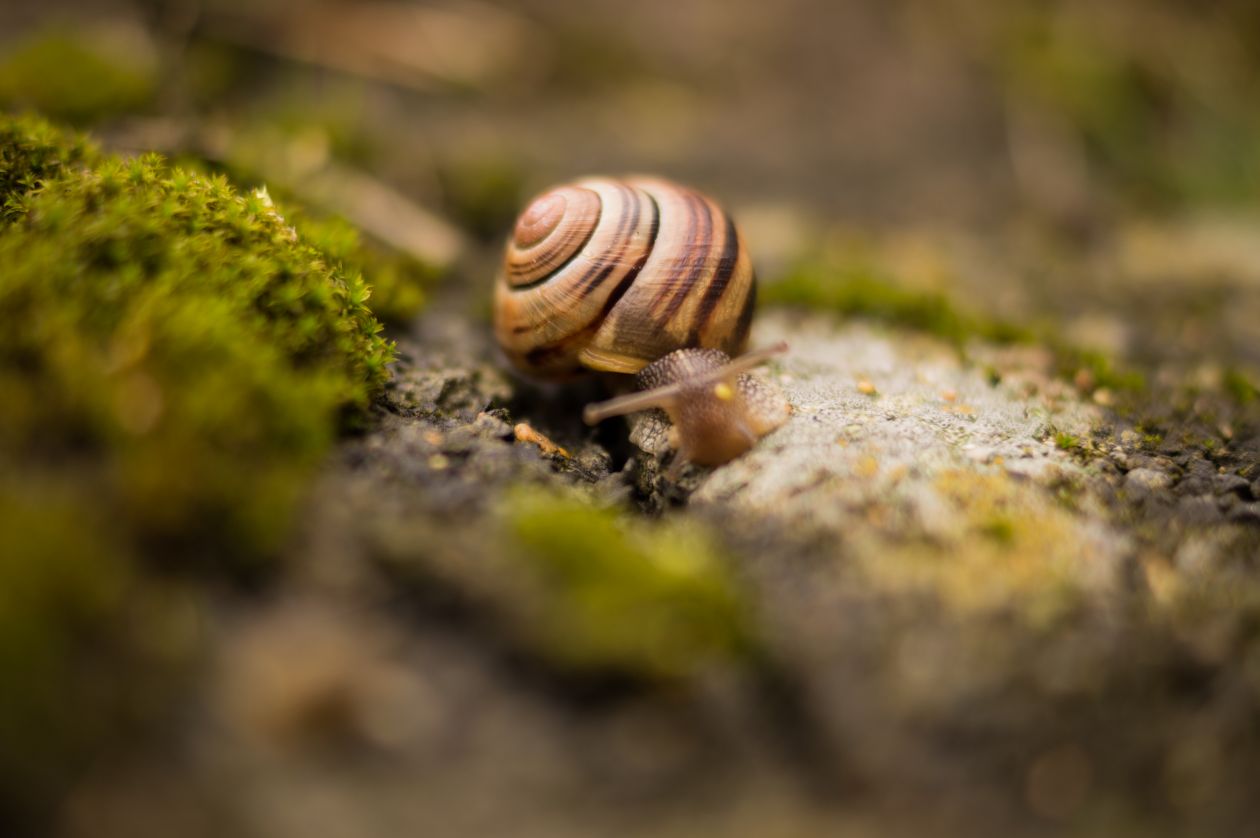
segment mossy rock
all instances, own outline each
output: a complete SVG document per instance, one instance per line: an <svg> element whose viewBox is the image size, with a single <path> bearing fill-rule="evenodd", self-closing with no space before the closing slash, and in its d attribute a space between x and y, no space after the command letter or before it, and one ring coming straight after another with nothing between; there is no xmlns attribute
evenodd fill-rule
<svg viewBox="0 0 1260 838"><path fill-rule="evenodd" d="M0 118L0 225L7 225L25 214L24 198L48 181L77 166L81 166L98 157L99 153L80 136L63 130L42 120L30 116Z"/></svg>
<svg viewBox="0 0 1260 838"><path fill-rule="evenodd" d="M189 591L190 570L228 580L255 577L272 569L301 494L339 430L355 422L384 383L393 350L366 304L365 281L299 237L262 192L242 196L226 180L172 168L155 156L126 161L103 156L82 140L32 118L0 120L0 391L0 629L4 676L0 714L5 753L0 765L0 820L41 808L78 766L111 740L120 718L154 699L146 685L154 667L145 640L119 629L135 612L160 613L145 604L152 588ZM139 634L163 635L163 627L150 620Z"/></svg>
<svg viewBox="0 0 1260 838"><path fill-rule="evenodd" d="M391 352L366 304L368 290L360 276L344 274L302 241L262 194L240 196L224 181L168 168L155 156L132 161L106 160L93 169L68 168L14 204L15 221L0 237L0 259L9 267L0 283L0 319L8 324L0 344L4 370L0 390L11 409L0 427L4 455L16 469L85 471L138 535L209 553L264 554L275 548L308 469L326 448L346 411L364 408L372 391L383 383ZM23 184L34 176L13 172L5 179Z"/></svg>
<svg viewBox="0 0 1260 838"><path fill-rule="evenodd" d="M0 103L13 107L33 108L58 118L82 125L110 116L140 110L152 101L158 87L156 62L128 45L112 43L98 31L53 28L39 32L18 44L0 58Z"/></svg>
<svg viewBox="0 0 1260 838"><path fill-rule="evenodd" d="M912 288L885 267L859 254L841 251L823 251L801 259L782 277L761 287L760 303L831 312L846 317L859 317L939 337L964 353L968 344L978 341L1001 345L1044 346L1054 354L1055 373L1066 380L1080 381L1084 390L1104 389L1133 396L1145 390L1144 376L1101 353L1076 346L1064 339L1054 327L1044 323L1027 325L985 315L960 305L943 291Z"/></svg>
<svg viewBox="0 0 1260 838"><path fill-rule="evenodd" d="M757 656L749 619L750 611L710 535L692 521L650 524L632 521L573 497L521 490L509 496L503 510L508 538L524 575L531 579L537 595L529 619L521 620L535 652L563 669L581 672L616 673L638 678L666 680L685 678L711 666L734 663Z"/></svg>
<svg viewBox="0 0 1260 838"><path fill-rule="evenodd" d="M436 267L367 241L358 229L342 218L316 216L286 201L279 202L281 214L293 225L300 237L324 253L330 264L338 265L344 272L357 273L370 278L371 292L369 306L376 317L389 324L404 324L421 311L428 299L427 289L435 283L440 273Z"/></svg>

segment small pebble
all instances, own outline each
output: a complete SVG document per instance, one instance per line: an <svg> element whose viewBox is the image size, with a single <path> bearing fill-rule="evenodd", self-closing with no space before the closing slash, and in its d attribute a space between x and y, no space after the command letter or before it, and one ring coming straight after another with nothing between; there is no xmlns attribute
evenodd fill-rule
<svg viewBox="0 0 1260 838"><path fill-rule="evenodd" d="M1250 492L1250 483L1246 479L1235 474L1225 474L1217 477L1213 482L1213 489L1217 495L1222 495L1236 493Z"/></svg>
<svg viewBox="0 0 1260 838"><path fill-rule="evenodd" d="M1125 482L1126 487L1143 489L1153 491L1164 489L1172 485L1173 479L1172 475L1166 472L1143 467L1134 469L1127 474Z"/></svg>
<svg viewBox="0 0 1260 838"><path fill-rule="evenodd" d="M1184 497L1179 500L1177 506L1177 514L1183 521L1190 524L1205 525L1214 523L1220 520L1222 513L1214 499L1209 496L1200 496L1198 497Z"/></svg>
<svg viewBox="0 0 1260 838"><path fill-rule="evenodd" d="M472 426L484 435L496 438L505 439L513 436L514 428L498 416L488 412L479 413Z"/></svg>
<svg viewBox="0 0 1260 838"><path fill-rule="evenodd" d="M1228 519L1232 522L1256 525L1260 525L1260 502L1253 502L1235 505L1229 512Z"/></svg>

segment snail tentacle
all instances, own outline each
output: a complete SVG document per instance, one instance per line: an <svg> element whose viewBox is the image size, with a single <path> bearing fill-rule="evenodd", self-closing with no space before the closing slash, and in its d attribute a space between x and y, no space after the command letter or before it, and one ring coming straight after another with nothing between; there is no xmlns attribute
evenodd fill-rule
<svg viewBox="0 0 1260 838"><path fill-rule="evenodd" d="M681 384L671 384L646 391L627 394L602 402L586 406L583 413L584 422L589 425L595 425L609 418L655 408L663 408L681 393L683 388Z"/></svg>

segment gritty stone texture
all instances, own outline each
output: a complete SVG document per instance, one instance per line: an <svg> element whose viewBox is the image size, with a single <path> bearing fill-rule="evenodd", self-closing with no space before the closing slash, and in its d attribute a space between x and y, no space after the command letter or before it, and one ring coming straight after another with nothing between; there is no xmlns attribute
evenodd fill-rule
<svg viewBox="0 0 1260 838"><path fill-rule="evenodd" d="M1138 491L1155 491L1167 488L1175 481L1171 472L1148 467L1140 467L1132 470L1126 475L1125 484L1127 488Z"/></svg>
<svg viewBox="0 0 1260 838"><path fill-rule="evenodd" d="M1260 688L1250 579L1260 528L1251 437L1220 450L1183 442L1175 427L1138 428L1052 373L1052 357L1040 348L969 346L964 353L913 332L772 312L758 319L753 345L788 338L792 351L756 373L785 391L793 417L744 456L718 469L685 468L671 480L663 416L649 414L592 430L580 424L581 405L607 395L595 381L540 387L505 374L477 326L437 314L400 345L400 359L368 432L346 443L313 492L284 589L257 606L215 614L212 690L176 769L166 761L112 777L92 793L127 797L177 775L188 812L213 797L233 834L339 836L398 833L480 835L892 835L1040 834L1075 817L1102 824L1103 834L1193 833L1201 812L1166 800L1216 806L1213 834L1235 834L1257 814L1250 779L1260 767L1250 712ZM748 605L756 653L711 665L666 686L630 671L607 676L571 671L531 637L545 599L514 563L496 511L510 493L563 488L622 511L628 524L650 526L651 515L702 524L714 535ZM522 422L555 444L550 449L513 430ZM270 662L294 660L281 678Z"/></svg>
<svg viewBox="0 0 1260 838"><path fill-rule="evenodd" d="M767 317L756 332L758 342L791 339L791 354L776 365L776 378L793 404L793 417L746 456L713 473L699 485L691 501L700 506L721 506L736 511L763 512L769 509L784 524L804 523L833 530L843 529L847 509L904 497L910 512L933 502L918 490L944 473L957 470L1022 478L1045 484L1085 474L1082 466L1054 446L1053 430L1086 435L1098 420L1098 408L1078 401L1029 400L1011 388L990 384L979 369L961 364L955 352L937 343L858 326L837 333L827 320ZM866 380L875 385L875 394L865 395L858 386Z"/></svg>

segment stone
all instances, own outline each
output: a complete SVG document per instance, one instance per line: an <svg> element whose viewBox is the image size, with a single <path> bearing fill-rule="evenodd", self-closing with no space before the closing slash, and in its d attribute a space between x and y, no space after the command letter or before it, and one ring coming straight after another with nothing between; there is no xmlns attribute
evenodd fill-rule
<svg viewBox="0 0 1260 838"><path fill-rule="evenodd" d="M1235 474L1223 474L1216 477L1213 488L1216 494L1221 495L1228 494L1251 495L1250 482L1245 478Z"/></svg>
<svg viewBox="0 0 1260 838"><path fill-rule="evenodd" d="M1125 488L1147 492L1163 490L1171 486L1175 480L1169 472L1147 467L1141 467L1128 472L1125 479Z"/></svg>
<svg viewBox="0 0 1260 838"><path fill-rule="evenodd" d="M1260 502L1251 502L1249 503L1240 503L1236 505L1228 512L1227 519L1232 522L1253 525L1260 525Z"/></svg>

